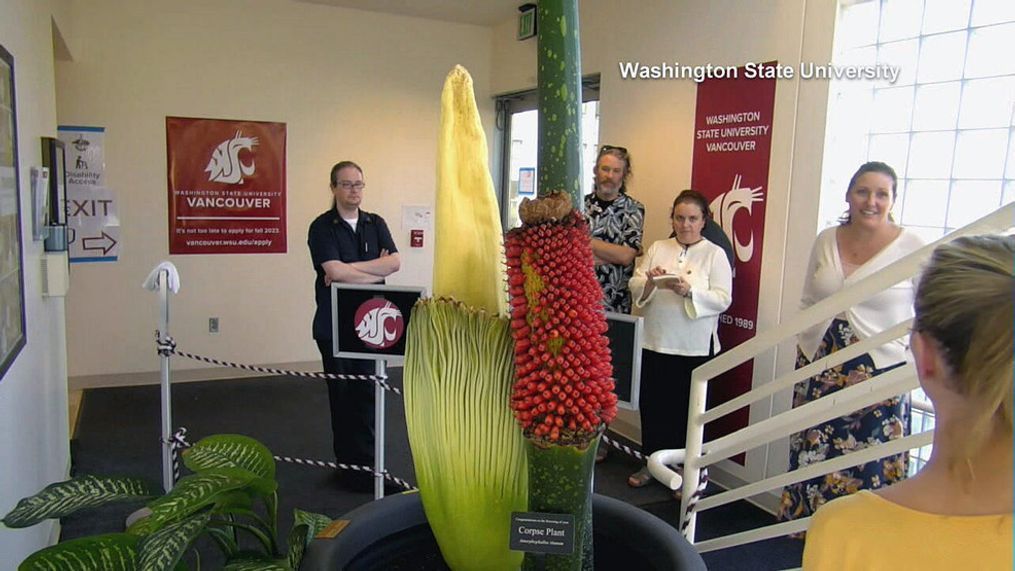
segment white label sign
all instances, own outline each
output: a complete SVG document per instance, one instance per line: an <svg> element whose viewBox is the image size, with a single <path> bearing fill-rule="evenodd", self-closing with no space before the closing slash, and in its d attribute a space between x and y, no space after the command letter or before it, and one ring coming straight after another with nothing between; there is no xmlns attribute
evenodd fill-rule
<svg viewBox="0 0 1015 571"><path fill-rule="evenodd" d="M67 217L69 258L71 263L114 262L118 259L120 240L120 227L114 192L105 187L104 138L104 127L59 126L58 130L59 138L65 145L65 152L67 183L66 210Z"/></svg>

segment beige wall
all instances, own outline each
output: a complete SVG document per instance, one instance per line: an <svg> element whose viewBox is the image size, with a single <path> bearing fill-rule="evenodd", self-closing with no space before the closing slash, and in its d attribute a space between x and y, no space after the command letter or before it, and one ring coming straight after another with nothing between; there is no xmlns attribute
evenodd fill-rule
<svg viewBox="0 0 1015 571"><path fill-rule="evenodd" d="M492 33L490 29L280 0L181 0L165 3L124 0L93 0L74 4L73 22L81 51L74 61L57 63L57 105L60 124L105 126L107 181L119 200L122 246L119 262L73 265L67 306L68 366L73 382L96 384L115 381L116 374L158 371L152 336L156 323L156 296L139 285L156 263L168 258L180 268L182 289L172 300L171 331L182 349L234 361L263 364L319 361L309 328L313 311L313 274L306 245L307 224L329 206L328 171L335 161L352 158L363 166L368 184L364 207L385 217L402 252L402 269L388 283L430 285L433 235L427 236L425 250L409 250L408 231L401 228L402 204L432 204L440 92L446 72L460 62L472 72L484 114L492 127L489 85ZM288 125L288 254L168 256L166 198L165 119L166 115L280 121ZM221 319L221 334L208 334L206 320L214 315ZM202 367L201 363L175 358L174 369ZM151 373L133 379L153 380Z"/></svg>
<svg viewBox="0 0 1015 571"><path fill-rule="evenodd" d="M15 66L20 191L27 344L0 381L0 513L6 514L20 498L35 493L48 483L64 479L69 467L64 302L63 298L43 298L40 279L42 243L32 240L29 193L30 167L41 165L40 137L56 135L56 112L51 31L54 17L61 18L65 2L56 0L4 0L0 5L0 43L14 56ZM0 526L0 569L13 569L28 554L50 543L58 529L56 522L47 522L27 529L9 530Z"/></svg>
<svg viewBox="0 0 1015 571"><path fill-rule="evenodd" d="M310 334L312 272L304 244L307 223L327 206L326 172L335 160L352 157L364 164L370 184L366 207L387 217L403 253L403 270L392 282L428 284L432 250L410 252L400 222L400 205L432 203L439 94L444 73L457 62L472 70L489 131L492 124L490 95L534 86L534 41L515 42L513 20L491 30L277 0L181 0L162 4L124 0L5 0L0 6L0 42L16 57L22 204L27 204L28 168L39 163L38 137L55 134L56 123L106 126L107 175L120 201L123 249L117 264L74 265L64 327L64 300L42 297L39 276L40 243L31 242L27 216L23 227L28 344L0 383L0 512L47 483L64 478L67 471L66 375L98 378L157 370L151 339L156 317L155 298L138 285L156 263L167 257L164 116L173 115L272 120L288 123L288 255L172 257L182 272L183 289L173 300L173 332L183 349L254 364L317 361ZM638 171L631 191L648 205L647 243L666 235L665 210L674 192L689 182L695 84L688 81L620 80L617 61L741 64L747 61L828 61L835 13L835 0L785 0L767 3L724 0L719 2L582 0L584 71L602 73L601 139L631 147ZM782 81L778 84L766 230L760 327L768 327L795 310L806 255L798 244L810 244L816 226L827 86L817 82ZM49 540L53 525L25 530L0 530L1 568L6 568ZM749 480L785 469L785 452L764 450L751 455L747 469L732 474ZM758 362L758 384L775 368L791 367L792 351ZM755 421L787 403L785 397L751 409ZM213 337L205 331L209 315L222 318L222 333ZM178 359L175 367L201 367Z"/></svg>
<svg viewBox="0 0 1015 571"><path fill-rule="evenodd" d="M310 363L317 359L309 331L312 273L304 245L306 224L327 205L326 172L335 159L353 157L364 165L370 185L366 204L387 218L403 251L403 269L391 282L429 285L432 250L409 251L400 224L401 204L431 204L439 90L444 73L455 63L464 63L475 75L478 99L489 120L492 95L535 86L535 40L515 41L515 21L488 29L275 0L187 0L163 6L116 0L76 3L73 22L79 56L56 67L59 122L107 127L107 179L120 198L123 250L118 264L74 265L68 305L68 365L73 382L154 381L157 364L150 339L156 316L154 296L137 286L150 269L166 255L164 115L244 118L288 123L289 253L285 255L172 257L181 270L183 289L173 300L172 333L184 350L250 363ZM666 0L583 0L581 4L583 72L602 74L600 140L630 147L636 163L631 193L647 205L646 244L669 233L665 214L675 192L689 184L696 85L692 80L621 80L618 62L741 65L749 61L829 62L836 5L835 0L782 0L770 2ZM805 261L796 244L810 244L816 228L827 84L783 79L777 86L758 327L771 327L796 308ZM749 480L785 467L785 450L754 450L746 471L731 465L732 475ZM755 364L755 385L792 366L792 347L761 358ZM753 421L788 406L787 392L751 408ZM207 334L207 317L220 316L222 334ZM176 359L174 368L201 368L202 364ZM207 378L207 369L191 373Z"/></svg>
<svg viewBox="0 0 1015 571"><path fill-rule="evenodd" d="M667 219L668 208L677 192L690 184L696 85L692 80L645 80L620 78L618 62L732 65L773 60L793 65L801 61L830 62L836 5L835 0L782 0L769 2L669 0L622 2L615 0L581 0L582 74L601 73L600 142L623 145L631 149L634 171L630 193L646 205L645 245L667 236L670 230ZM828 84L816 81L780 80L777 85L765 227L758 328L775 327L781 316L796 312L809 245L815 235ZM535 40L515 41L513 22L506 22L494 31L492 92L509 92L535 87ZM784 443L750 452L747 469L726 465L733 477L752 480L767 472L783 472L787 463ZM792 368L793 348L790 342L780 353L760 357L755 364L755 386L771 379L774 370ZM752 422L769 417L772 408L787 409L790 397L787 392L751 407ZM621 419L636 422L637 415L622 412Z"/></svg>

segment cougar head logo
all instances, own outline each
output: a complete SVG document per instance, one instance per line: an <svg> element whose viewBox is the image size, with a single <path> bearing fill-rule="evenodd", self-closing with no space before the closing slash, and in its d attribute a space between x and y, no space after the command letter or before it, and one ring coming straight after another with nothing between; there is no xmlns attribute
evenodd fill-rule
<svg viewBox="0 0 1015 571"><path fill-rule="evenodd" d="M741 210L746 210L748 217L752 212L753 203L763 201L761 186L754 188L740 188L742 177L738 174L734 179L731 189L715 198L710 205L712 211L718 218L718 222L724 231L730 238L733 243L737 259L742 262L748 262L753 257L753 232L745 245L739 242L733 230L734 219Z"/></svg>
<svg viewBox="0 0 1015 571"><path fill-rule="evenodd" d="M240 150L252 151L253 147L258 145L258 139L254 137L244 137L241 132L237 131L234 137L219 144L213 152L205 171L209 173L209 181L233 184L242 182L244 176L252 176L255 170L255 163L246 164L242 163L239 157Z"/></svg>
<svg viewBox="0 0 1015 571"><path fill-rule="evenodd" d="M355 316L356 330L357 335L364 343L370 347L381 349L387 348L397 343L404 331L404 324L403 317L399 309L390 302L382 299L372 299L362 304L358 309Z"/></svg>

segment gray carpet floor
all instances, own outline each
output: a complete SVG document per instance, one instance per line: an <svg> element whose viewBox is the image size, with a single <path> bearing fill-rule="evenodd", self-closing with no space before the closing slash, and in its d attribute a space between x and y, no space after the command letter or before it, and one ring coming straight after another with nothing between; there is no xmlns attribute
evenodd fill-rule
<svg viewBox="0 0 1015 571"><path fill-rule="evenodd" d="M331 438L326 387L323 382L283 376L174 384L172 409L174 427L187 427L189 442L217 433L240 433L258 439L277 455L331 461ZM91 389L84 396L76 438L72 442L73 471L78 474L137 475L161 483L159 390L157 386ZM333 470L279 462L278 469L281 538L288 532L294 507L337 517L372 499L372 494L348 492L340 486ZM637 490L626 485L627 476L638 468L638 461L613 449L606 461L596 466L595 491L634 504L675 526L679 507L666 488L656 482ZM782 538L703 555L710 570L760 570L800 567L803 542ZM698 540L774 523L771 515L743 501L702 513L698 520ZM387 392L386 456L388 469L392 474L415 484L400 397ZM141 506L117 505L67 517L62 523L62 539L122 530L125 516ZM214 569L220 565L215 547L202 548L201 568ZM401 386L400 368L389 369L392 385Z"/></svg>

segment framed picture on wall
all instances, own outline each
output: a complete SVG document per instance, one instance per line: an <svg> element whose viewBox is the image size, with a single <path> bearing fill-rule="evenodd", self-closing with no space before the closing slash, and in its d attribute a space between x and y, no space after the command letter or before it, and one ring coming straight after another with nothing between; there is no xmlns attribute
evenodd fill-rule
<svg viewBox="0 0 1015 571"><path fill-rule="evenodd" d="M25 310L20 208L16 121L14 62L12 55L0 44L0 378L1 380L26 342L25 325Z"/></svg>

